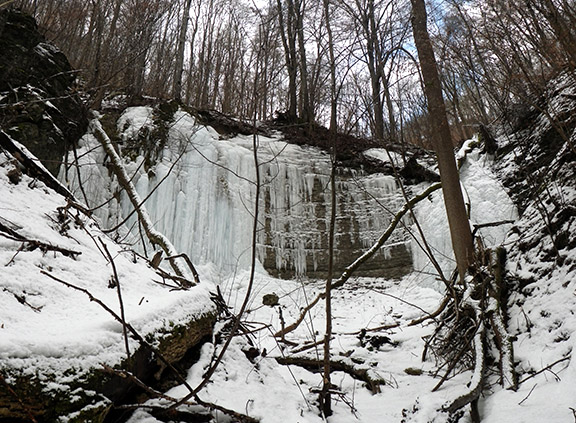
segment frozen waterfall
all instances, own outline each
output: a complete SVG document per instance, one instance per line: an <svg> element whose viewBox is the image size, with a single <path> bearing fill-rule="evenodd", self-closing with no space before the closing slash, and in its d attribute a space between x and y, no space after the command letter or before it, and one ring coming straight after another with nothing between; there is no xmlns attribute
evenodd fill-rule
<svg viewBox="0 0 576 423"><path fill-rule="evenodd" d="M199 125L191 114L178 110L169 126L167 141L154 165L147 169L141 155L126 163L126 168L142 198L149 196L145 205L157 228L171 239L176 247L189 255L195 264L212 263L224 273L249 265L256 188L253 137L240 135L224 139L212 128ZM282 140L280 135L269 137L258 135L256 141L261 173L261 188L259 226L257 240L259 260L270 273L282 276L323 276L327 263L327 239L330 204L329 179L331 164L329 155L316 148L293 145ZM404 203L393 177L380 174L368 175L349 169L339 171L337 183L338 195L337 204L336 267L343 268L375 241L388 224L391 215ZM132 206L114 181L106 166L106 157L91 134L86 134L78 150L80 174L90 207L110 201L95 212L105 228L113 227L132 211ZM398 232L364 270L364 275L398 277L412 269L408 235L403 230ZM126 110L117 122L120 148L143 134L154 133L153 109L146 107L134 107ZM141 239L136 218L132 216L123 227L124 241L137 245ZM61 178L67 181L77 197L82 199L75 170L72 166Z"/></svg>

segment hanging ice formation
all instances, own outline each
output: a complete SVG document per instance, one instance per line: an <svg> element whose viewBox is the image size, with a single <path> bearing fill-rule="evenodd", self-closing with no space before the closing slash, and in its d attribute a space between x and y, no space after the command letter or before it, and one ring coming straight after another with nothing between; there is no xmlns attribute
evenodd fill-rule
<svg viewBox="0 0 576 423"><path fill-rule="evenodd" d="M134 175L133 181L142 198L149 196L145 204L157 228L172 240L176 248L187 253L196 264L212 263L224 273L249 264L255 195L255 171L252 136L237 136L224 140L211 128L198 125L193 117L186 112L177 111L169 127L167 141L153 167L145 169L142 155L126 161L127 172ZM285 277L305 275L312 277L325 275L327 263L327 241L330 200L329 186L330 160L327 154L315 148L289 144L276 137L257 136L258 154L262 178L262 190L257 238L259 260L270 273ZM404 204L393 177L384 175L366 175L350 170L342 170L338 176L337 236L336 267L343 268L375 241L388 224L392 213ZM104 154L92 134L86 134L78 151L81 179L91 207L110 201L96 212L104 227L113 227L132 211L132 206L108 173ZM363 275L398 277L412 270L407 233L399 231L379 255L364 267ZM153 110L147 107L128 108L117 122L121 147L142 134L153 132ZM133 243L140 242L137 220L133 216L125 223L126 241ZM71 168L60 178L67 179L78 198L83 198L77 182L77 172Z"/></svg>

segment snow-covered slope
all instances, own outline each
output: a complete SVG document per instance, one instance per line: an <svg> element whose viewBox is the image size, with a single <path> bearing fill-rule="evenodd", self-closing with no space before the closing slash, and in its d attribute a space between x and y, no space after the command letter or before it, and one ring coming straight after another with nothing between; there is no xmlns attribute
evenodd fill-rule
<svg viewBox="0 0 576 423"><path fill-rule="evenodd" d="M0 261L2 282L0 290L0 372L9 384L26 379L30 383L42 383L45 395L51 395L50 391L69 397L72 386L95 369L101 369L103 363L113 367L126 359L122 324L85 293L66 286L65 282L87 291L117 314L121 314L118 291L114 283L114 271L119 281L126 322L150 340L159 339L173 327L186 325L198 318L214 313L214 307L209 298L209 290L213 287L208 278L202 284L187 291L171 289L151 267L132 252L119 246L99 230L97 224L41 182L20 173L14 160L2 153L0 169L0 189L2 200L0 208ZM131 335L127 341L132 354L139 348L138 342ZM0 395L4 407L6 398L11 396L2 384ZM115 270L107 256L106 249L111 253ZM23 397L24 403L41 399ZM18 389L26 389L24 382L17 382ZM102 399L92 392L94 399Z"/></svg>

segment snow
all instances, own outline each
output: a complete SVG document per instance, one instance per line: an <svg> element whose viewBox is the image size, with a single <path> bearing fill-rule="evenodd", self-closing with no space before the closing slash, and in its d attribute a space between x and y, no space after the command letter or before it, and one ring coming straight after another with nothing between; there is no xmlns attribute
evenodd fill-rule
<svg viewBox="0 0 576 423"><path fill-rule="evenodd" d="M389 382L382 389L382 394L373 395L362 383L341 372L335 372L331 379L354 405L360 422L400 421L402 408L410 407L414 399L423 388L431 389L435 381L425 373L433 368L432 363L420 361L422 335L429 333L431 326L405 327L384 332L399 346L387 344L371 352L368 345L362 346L357 334L349 334L365 327L372 327L408 320L421 316L421 311L412 306L376 292L380 291L400 297L409 297L411 302L431 312L441 297L437 291L417 286L412 279L394 283L385 280L362 279L354 281L355 290L339 290L334 293L334 323L333 358L353 360L365 362L372 372ZM259 273L256 280L256 293L246 320L260 323L254 325L254 329L262 328L254 335L253 341L256 348L267 351L266 357L257 357L254 363L250 362L242 352L248 345L245 337L237 337L210 384L199 395L205 401L213 401L225 407L244 412L265 422L287 421L294 422L322 422L315 405L318 396L309 390L320 387L322 377L296 366L279 366L274 358L290 354L290 348L274 340L270 334L281 328L277 309L261 305L262 295L273 291L278 294L284 317L289 324L299 313L299 307L321 289L321 285L313 283L302 284L294 280L278 280ZM323 313L319 305L312 312L313 316L287 338L294 342L302 343L321 339ZM189 370L187 381L193 386L198 385L215 349L212 344L205 344L201 359ZM232 281L226 281L230 298L238 300L232 303L239 307L249 273L242 272ZM349 407L340 400L335 400L335 415L330 418L330 422L349 422L353 418ZM421 376L410 376L403 371L409 367L423 369L425 374ZM169 390L168 395L178 397L187 393L183 386ZM306 356L317 357L321 350L321 346L308 352ZM141 413L130 421L134 423L144 421Z"/></svg>
<svg viewBox="0 0 576 423"><path fill-rule="evenodd" d="M68 230L62 231L57 209L67 203L40 183L25 177L17 186L9 183L5 173L10 165L6 160L0 169L0 189L3 195L0 222L29 238L83 252L76 259L38 250L16 252L21 243L0 236L0 260L4 263L0 296L0 368L16 368L41 378L53 373L60 376L46 389L68 390L65 369L74 368L81 372L105 363L119 363L125 356L121 325L83 294L66 287L40 273L41 269L66 281L87 288L114 310L119 310L116 290L107 288L112 273L95 240L106 242L118 268L128 321L145 336L212 310L208 292L218 283L228 304L237 311L242 303L249 281L248 261L254 197L252 138L243 136L221 141L213 129L200 126L188 113L177 112L168 146L153 169L143 170L143 157L125 165L143 199L162 180L162 184L145 203L158 230L170 235L177 249L191 252L199 266L201 284L188 291L171 291L153 281L160 279L154 270L106 237L95 222L79 215L86 230L70 221ZM342 396L334 399L334 415L326 419L318 414L316 390L322 385L321 375L298 366L279 365L276 358L292 355L311 358L321 357L321 346L296 353L297 347L323 339L324 313L321 301L286 339L297 346L272 337L275 332L294 321L323 288L323 282L304 279L281 280L270 277L258 263L253 294L245 320L253 334L236 336L210 382L199 393L200 398L257 418L263 423L279 422L447 422L448 415L438 410L477 381L479 375L468 371L449 378L438 392L431 392L442 374L433 356L422 360L423 339L436 328L430 320L413 326L410 321L435 311L444 293L425 254L412 242L415 270L400 280L353 278L334 292L332 358L360 366L387 381L375 395L364 384L337 370L331 378ZM576 268L576 253L568 249L560 250L565 266L546 259L553 238L543 235L542 211L537 204L529 204L520 216L498 177L502 169L467 143L465 163L461 170L462 186L469 203L472 226L511 220L515 222L479 229L485 247L507 246L509 283L517 284L511 293L507 329L514 337L514 358L523 379L572 354L576 343ZM572 422L576 395L576 363L567 359L521 383L517 393L500 387L496 375L490 373L478 408L483 422ZM278 215L270 225L298 225L281 211L289 210L300 219L313 213L302 199L310 196L316 183L328 183L328 157L318 150L292 146L277 138L259 137L259 151L271 204ZM454 267L441 193L437 192L416 206L416 218L447 277ZM105 157L92 134L85 135L80 148L80 168L90 207L105 201L118 189L102 165ZM151 108L129 108L118 125L122 140L152 125ZM216 339L203 345L199 359L186 373L188 384L196 387L221 346ZM102 225L111 227L131 211L125 198L121 195L97 212ZM555 203L575 204L576 190L567 183L552 188L542 203L553 216ZM360 177L361 186L394 200L395 183L385 176ZM390 217L367 216L362 224L377 236ZM288 238L276 240L281 267L291 245L300 241ZM132 415L129 423L158 423L157 419L141 408ZM363 208L368 203L348 184L339 187ZM262 295L275 292L281 301L276 307L262 306ZM80 198L74 170L61 176ZM242 351L251 346L267 353L250 361ZM181 385L168 390L168 396L181 397L189 392ZM509 173L514 171L513 159L501 158ZM366 246L375 240L364 230ZM574 231L568 222L557 231ZM405 369L420 370L420 376L407 373ZM424 185L411 188L415 194L425 189ZM379 346L370 345L370 339L383 341ZM166 400L154 399L149 404L164 404ZM25 297L26 305L17 300L16 295ZM467 412L460 422L471 422ZM306 262L295 260L301 271ZM386 324L390 329L370 331ZM131 241L135 234L123 229Z"/></svg>
<svg viewBox="0 0 576 423"><path fill-rule="evenodd" d="M373 148L368 150L363 153L370 157L376 158L384 163L388 163L392 160L391 164L400 168L402 167L403 161L402 155L398 153L392 151L388 151L388 153L385 149L377 148Z"/></svg>
<svg viewBox="0 0 576 423"><path fill-rule="evenodd" d="M166 328L171 324L186 324L191 318L211 312L212 308L209 298L210 283L185 291L174 292L157 282L160 278L152 268L108 239L99 229L96 223L72 208L69 215L59 213L58 209L66 206L66 200L37 181L26 176L16 185L10 183L6 175L11 163L5 160L0 168L0 188L3 200L0 210L0 222L27 238L81 253L75 257L68 257L59 252L21 249L24 243L11 240L8 236L0 235L0 262L2 266L2 287L0 291L0 368L9 375L9 369L19 369L23 374L42 378L48 375L63 375L72 368L80 375L94 368L99 368L103 362L114 365L125 358L122 325L83 293L71 289L45 275L41 271L88 290L97 298L119 314L117 290L107 288L113 271L100 250L100 243L105 243L113 256L118 271L127 321L144 335ZM132 352L138 347L135 340L129 339Z"/></svg>
<svg viewBox="0 0 576 423"><path fill-rule="evenodd" d="M151 130L153 127L153 109L150 107L145 107L129 107L123 112L117 123L118 128L121 132L121 139L124 141L137 138L140 133L146 130Z"/></svg>

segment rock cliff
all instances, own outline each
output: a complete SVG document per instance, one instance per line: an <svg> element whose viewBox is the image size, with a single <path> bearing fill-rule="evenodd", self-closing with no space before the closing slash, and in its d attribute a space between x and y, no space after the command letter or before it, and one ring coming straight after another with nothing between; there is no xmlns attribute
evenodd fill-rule
<svg viewBox="0 0 576 423"><path fill-rule="evenodd" d="M0 129L24 145L35 155L40 158L43 164L52 174L56 175L67 150L74 145L85 131L87 124L84 108L79 95L75 90L76 73L71 67L65 55L52 45L47 43L40 33L33 18L16 10L4 9L0 11Z"/></svg>

